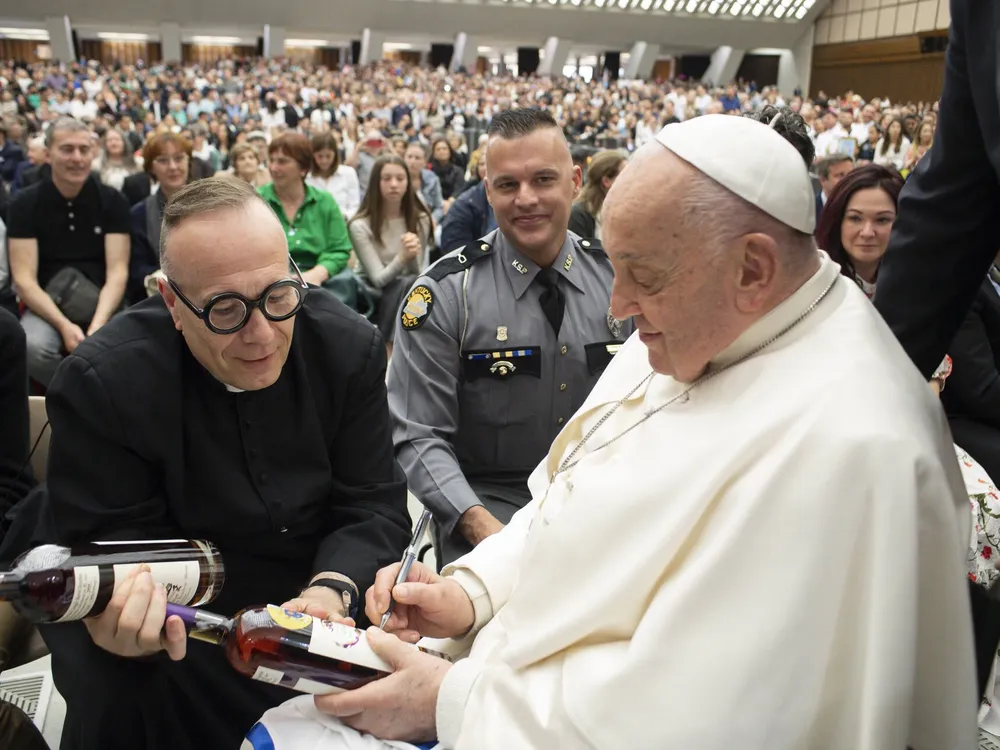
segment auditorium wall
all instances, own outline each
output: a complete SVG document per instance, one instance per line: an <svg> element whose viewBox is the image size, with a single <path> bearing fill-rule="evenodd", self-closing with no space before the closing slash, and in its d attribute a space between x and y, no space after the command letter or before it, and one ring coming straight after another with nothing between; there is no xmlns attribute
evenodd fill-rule
<svg viewBox="0 0 1000 750"><path fill-rule="evenodd" d="M940 95L944 70L944 51L924 52L923 49L940 47L942 31L927 34L836 44L814 46L810 91L814 97L821 91L830 95L853 91L867 100L877 96L896 100L917 102L937 99Z"/></svg>
<svg viewBox="0 0 1000 750"><path fill-rule="evenodd" d="M880 96L917 101L937 98L940 93L944 64L943 39L950 24L949 0L833 0L816 21L810 92L814 95L822 90L828 93L852 90L866 98Z"/></svg>

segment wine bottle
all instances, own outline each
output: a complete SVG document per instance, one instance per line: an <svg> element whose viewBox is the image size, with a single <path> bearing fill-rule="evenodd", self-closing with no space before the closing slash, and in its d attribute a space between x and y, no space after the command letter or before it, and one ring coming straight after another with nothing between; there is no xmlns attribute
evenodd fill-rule
<svg viewBox="0 0 1000 750"><path fill-rule="evenodd" d="M222 557L213 544L199 540L153 540L120 542L95 542L69 548L56 545L44 545L33 549L20 556L9 571L0 573L0 601L10 602L17 611L35 623L64 622L100 615L107 606L118 583L140 564L148 564L153 580L164 585L168 601L186 605L199 605L211 602L221 591L225 577Z"/></svg>
<svg viewBox="0 0 1000 750"><path fill-rule="evenodd" d="M236 670L252 679L286 687L300 692L324 694L354 689L391 674L393 668L371 649L364 631L338 623L323 620L272 605L260 608L246 609L231 618L187 607L167 604L167 616L177 615L185 622L190 637L225 647L227 659ZM451 661L448 656L421 648L424 652Z"/></svg>

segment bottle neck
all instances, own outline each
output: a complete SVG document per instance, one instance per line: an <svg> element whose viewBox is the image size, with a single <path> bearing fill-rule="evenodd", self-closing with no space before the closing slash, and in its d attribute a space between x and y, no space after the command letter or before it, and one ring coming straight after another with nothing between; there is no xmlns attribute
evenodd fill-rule
<svg viewBox="0 0 1000 750"><path fill-rule="evenodd" d="M11 571L12 572L0 572L0 601L8 601L16 598L20 594L22 582L24 581L24 575L20 573Z"/></svg>
<svg viewBox="0 0 1000 750"><path fill-rule="evenodd" d="M219 645L224 643L234 628L234 620L211 612L184 606L168 603L166 616L177 616L184 622L190 638Z"/></svg>

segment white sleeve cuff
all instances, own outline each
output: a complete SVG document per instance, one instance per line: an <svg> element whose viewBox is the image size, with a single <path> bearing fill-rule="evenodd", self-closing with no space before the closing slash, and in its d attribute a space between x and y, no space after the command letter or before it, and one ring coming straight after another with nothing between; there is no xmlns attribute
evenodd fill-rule
<svg viewBox="0 0 1000 750"><path fill-rule="evenodd" d="M474 685L480 674L483 664L477 659L463 659L452 666L445 677L439 689L436 707L436 725L438 742L445 748L454 748L458 742L464 718L465 708Z"/></svg>
<svg viewBox="0 0 1000 750"><path fill-rule="evenodd" d="M443 572L444 575L450 577L462 587L470 598L474 608L474 622L470 632L459 640L472 639L494 616L494 609L488 592L485 585L478 575L466 568L447 566Z"/></svg>

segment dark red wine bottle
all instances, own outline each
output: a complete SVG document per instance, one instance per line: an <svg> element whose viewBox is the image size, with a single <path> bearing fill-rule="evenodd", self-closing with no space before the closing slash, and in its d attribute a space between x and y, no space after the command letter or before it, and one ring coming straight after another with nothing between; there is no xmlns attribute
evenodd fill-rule
<svg viewBox="0 0 1000 750"><path fill-rule="evenodd" d="M118 583L140 564L148 564L153 580L164 585L168 601L185 605L200 605L213 601L221 591L225 578L223 559L217 549L209 542L198 540L152 540L121 542L95 542L69 548L56 545L44 545L33 549L20 556L9 571L0 573L0 601L10 602L16 610L32 621L40 623L71 621L99 615L107 606Z"/></svg>
<svg viewBox="0 0 1000 750"><path fill-rule="evenodd" d="M243 610L232 618L168 603L167 616L177 615L185 622L191 638L224 646L229 663L239 672L252 679L286 687L301 692L324 694L354 689L392 673L392 667L371 649L364 631L338 623L333 623L271 605ZM424 649L419 649L440 658L451 660L442 654Z"/></svg>

